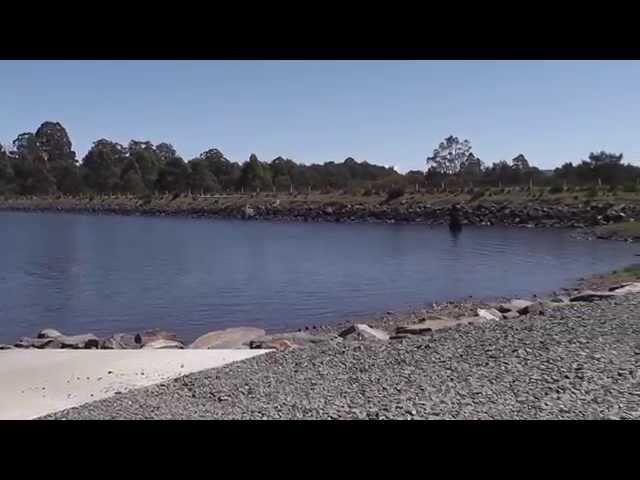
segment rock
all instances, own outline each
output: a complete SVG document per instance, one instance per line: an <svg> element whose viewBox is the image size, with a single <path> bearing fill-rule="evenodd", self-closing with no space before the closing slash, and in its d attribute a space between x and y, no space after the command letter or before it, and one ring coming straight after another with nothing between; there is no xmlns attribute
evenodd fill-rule
<svg viewBox="0 0 640 480"><path fill-rule="evenodd" d="M63 335L50 340L55 340L60 343L60 348L83 349L99 348L99 339L95 336L91 334L86 334L82 335L69 336Z"/></svg>
<svg viewBox="0 0 640 480"><path fill-rule="evenodd" d="M244 218L248 219L249 218L253 218L256 214L255 210L248 205L246 205L243 212L244 216Z"/></svg>
<svg viewBox="0 0 640 480"><path fill-rule="evenodd" d="M195 340L188 348L193 349L229 349L246 348L251 341L259 338L265 336L266 332L262 329L250 327L236 327L223 330L209 332Z"/></svg>
<svg viewBox="0 0 640 480"><path fill-rule="evenodd" d="M63 335L62 334L62 333L54 329L43 329L37 334L37 338L40 339L51 338L55 338Z"/></svg>
<svg viewBox="0 0 640 480"><path fill-rule="evenodd" d="M550 303L558 304L569 303L569 296L559 295L551 298L549 300Z"/></svg>
<svg viewBox="0 0 640 480"><path fill-rule="evenodd" d="M15 347L10 345L4 344L0 344L0 350L8 350L15 349Z"/></svg>
<svg viewBox="0 0 640 480"><path fill-rule="evenodd" d="M634 282L636 283L630 283L614 290L612 292L618 295L622 295L630 293L636 293L640 292L640 283Z"/></svg>
<svg viewBox="0 0 640 480"><path fill-rule="evenodd" d="M145 344L141 349L183 349L184 345L180 342L171 340L159 339Z"/></svg>
<svg viewBox="0 0 640 480"><path fill-rule="evenodd" d="M469 324L467 325L482 323L487 321L487 319L483 317L477 316L473 316L475 317L462 317L457 320L458 324L459 323Z"/></svg>
<svg viewBox="0 0 640 480"><path fill-rule="evenodd" d="M493 308L488 308L490 309L479 309L477 310L478 316L485 318L487 320L501 320L502 318L502 314L497 310Z"/></svg>
<svg viewBox="0 0 640 480"><path fill-rule="evenodd" d="M169 332L156 329L146 330L141 333L136 334L134 338L135 343L143 346L154 341L163 339L164 340L179 341L176 334L172 332Z"/></svg>
<svg viewBox="0 0 640 480"><path fill-rule="evenodd" d="M133 335L121 333L118 333L100 341L100 349L136 349L140 348L140 344L136 343L135 338Z"/></svg>
<svg viewBox="0 0 640 480"><path fill-rule="evenodd" d="M631 285L634 283L632 282L626 282L621 284L620 284L609 287L608 290L610 292L618 290Z"/></svg>
<svg viewBox="0 0 640 480"><path fill-rule="evenodd" d="M519 318L520 316L520 314L516 311L507 311L509 312L502 313L503 318L506 319L512 319Z"/></svg>
<svg viewBox="0 0 640 480"><path fill-rule="evenodd" d="M619 295L614 292L605 292L593 291L587 290L571 297L570 300L572 302L591 302L609 298L613 298Z"/></svg>
<svg viewBox="0 0 640 480"><path fill-rule="evenodd" d="M390 337L387 333L381 330L372 328L365 324L356 324L351 326L339 333L339 337L351 340L358 340L381 341L388 341Z"/></svg>
<svg viewBox="0 0 640 480"><path fill-rule="evenodd" d="M252 345L266 344L270 342L285 340L291 343L295 346L303 346L311 344L319 344L334 341L342 341L341 337L334 335L314 335L303 332L288 332L290 333L285 333L261 336L245 343L247 345L251 348L263 348L261 347L253 347Z"/></svg>
<svg viewBox="0 0 640 480"><path fill-rule="evenodd" d="M290 341L285 339L273 339L275 340L263 341L258 341L254 340L250 341L249 346L252 349L273 349L279 351L283 351L299 347Z"/></svg>
<svg viewBox="0 0 640 480"><path fill-rule="evenodd" d="M17 348L36 348L40 349L47 348L61 348L61 345L58 339L50 338L36 339L27 337L23 337L13 345Z"/></svg>
<svg viewBox="0 0 640 480"><path fill-rule="evenodd" d="M495 308L501 313L506 313L514 311L520 314L523 314L526 308L533 304L533 302L525 300L519 299L512 299L510 302L501 304Z"/></svg>
<svg viewBox="0 0 640 480"><path fill-rule="evenodd" d="M535 302L528 306L522 310L522 314L537 315L544 315L545 308L544 307L544 303L540 302Z"/></svg>
<svg viewBox="0 0 640 480"><path fill-rule="evenodd" d="M394 335L394 340L404 334L409 335L422 335L433 332L433 326L426 322L421 322L421 323L410 325L404 326L400 326L396 328L396 335Z"/></svg>

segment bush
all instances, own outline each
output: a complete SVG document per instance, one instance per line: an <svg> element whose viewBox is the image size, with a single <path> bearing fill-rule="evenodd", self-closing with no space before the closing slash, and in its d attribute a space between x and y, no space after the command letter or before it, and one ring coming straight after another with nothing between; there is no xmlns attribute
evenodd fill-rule
<svg viewBox="0 0 640 480"><path fill-rule="evenodd" d="M594 198L598 196L598 190L596 187L592 187L588 189L585 195L588 198Z"/></svg>
<svg viewBox="0 0 640 480"><path fill-rule="evenodd" d="M623 186L623 191L627 193L636 193L638 192L638 188L636 184L632 183L628 183Z"/></svg>
<svg viewBox="0 0 640 480"><path fill-rule="evenodd" d="M548 190L550 194L558 194L563 192L564 190L562 186L560 185L553 185Z"/></svg>
<svg viewBox="0 0 640 480"><path fill-rule="evenodd" d="M473 202L481 198L485 195L485 190L481 189L477 190L476 190L471 197L470 196L469 202Z"/></svg>
<svg viewBox="0 0 640 480"><path fill-rule="evenodd" d="M386 203L394 200L401 197L405 194L405 189L401 187L396 187L388 191L387 196L384 202Z"/></svg>

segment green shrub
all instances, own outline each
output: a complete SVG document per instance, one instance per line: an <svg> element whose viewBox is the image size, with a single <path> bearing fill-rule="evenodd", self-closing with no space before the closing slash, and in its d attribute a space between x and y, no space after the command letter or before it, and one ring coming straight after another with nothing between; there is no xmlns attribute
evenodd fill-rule
<svg viewBox="0 0 640 480"><path fill-rule="evenodd" d="M397 188L393 188L388 191L387 196L384 202L386 203L394 200L401 197L405 194L405 189L402 187L395 187Z"/></svg>
<svg viewBox="0 0 640 480"><path fill-rule="evenodd" d="M588 198L594 198L598 196L598 189L595 187L590 187L587 191L585 195Z"/></svg>
<svg viewBox="0 0 640 480"><path fill-rule="evenodd" d="M634 183L628 183L623 186L623 191L626 193L636 193L638 192L638 188L636 184Z"/></svg>
<svg viewBox="0 0 640 480"><path fill-rule="evenodd" d="M564 191L563 186L559 185L554 185L549 188L549 193L552 194L558 194L563 192Z"/></svg>

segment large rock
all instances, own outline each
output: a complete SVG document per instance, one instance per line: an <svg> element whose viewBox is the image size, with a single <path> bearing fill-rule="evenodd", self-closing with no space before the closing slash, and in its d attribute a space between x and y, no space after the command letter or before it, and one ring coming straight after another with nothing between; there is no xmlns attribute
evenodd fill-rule
<svg viewBox="0 0 640 480"><path fill-rule="evenodd" d="M117 333L108 338L104 339L100 342L100 349L137 349L141 347L141 344L136 343L135 338L133 335L121 333Z"/></svg>
<svg viewBox="0 0 640 480"><path fill-rule="evenodd" d="M159 339L154 341L147 343L141 349L183 349L184 345L180 342L171 340Z"/></svg>
<svg viewBox="0 0 640 480"><path fill-rule="evenodd" d="M339 336L346 339L355 340L382 341L388 341L390 337L387 333L381 330L373 328L365 324L356 324L351 326L339 333Z"/></svg>
<svg viewBox="0 0 640 480"><path fill-rule="evenodd" d="M55 338L63 335L62 334L62 333L54 329L43 329L37 334L37 338L40 339L51 338Z"/></svg>
<svg viewBox="0 0 640 480"><path fill-rule="evenodd" d="M614 293L618 295L622 295L630 293L636 293L640 292L640 283L635 282L633 283L629 283L613 290L613 294ZM611 289L608 290L612 291Z"/></svg>
<svg viewBox="0 0 640 480"><path fill-rule="evenodd" d="M134 340L136 344L143 346L149 343L153 342L157 340L164 340L179 341L175 333L156 329L146 330L142 332L135 335Z"/></svg>
<svg viewBox="0 0 640 480"><path fill-rule="evenodd" d="M265 336L266 332L262 329L250 327L236 327L223 330L210 332L196 339L188 348L193 349L231 349L246 348L251 341L261 337Z"/></svg>
<svg viewBox="0 0 640 480"><path fill-rule="evenodd" d="M452 327L460 325L480 323L486 321L486 319L477 315L476 317L464 317L457 319L443 317L437 318L433 318L414 324L396 327L396 336L408 335L424 335L440 329Z"/></svg>
<svg viewBox="0 0 640 480"><path fill-rule="evenodd" d="M274 340L263 341L257 340L253 340L249 342L249 347L252 349L270 349L279 351L283 351L299 347L299 346L288 340L284 339L272 339Z"/></svg>
<svg viewBox="0 0 640 480"><path fill-rule="evenodd" d="M266 346L273 342L288 341L295 346L300 346L300 347L312 344L318 344L333 341L342 341L341 337L333 335L314 335L304 332L290 332L284 333L260 336L244 344L247 345L251 348L273 348Z"/></svg>
<svg viewBox="0 0 640 480"><path fill-rule="evenodd" d="M15 349L15 347L10 345L4 344L0 344L0 350L8 350Z"/></svg>
<svg viewBox="0 0 640 480"><path fill-rule="evenodd" d="M497 310L493 308L488 308L490 309L478 309L477 312L478 316L479 316L486 319L487 320L501 320L502 318L502 314Z"/></svg>
<svg viewBox="0 0 640 480"><path fill-rule="evenodd" d="M614 292L607 292L593 291L587 290L571 297L570 300L572 302L591 302L611 298L618 296L618 293Z"/></svg>
<svg viewBox="0 0 640 480"><path fill-rule="evenodd" d="M516 311L509 311L505 313L502 313L503 318L506 319L515 319L520 317L520 314Z"/></svg>
<svg viewBox="0 0 640 480"><path fill-rule="evenodd" d="M524 314L529 306L533 304L533 302L525 300L519 299L512 299L510 302L501 304L496 307L497 310L502 313L515 312L519 314Z"/></svg>
<svg viewBox="0 0 640 480"><path fill-rule="evenodd" d="M47 348L61 348L61 345L59 341L60 337L56 338L45 338L41 339L25 337L23 337L13 345L17 348L36 348L40 349Z"/></svg>
<svg viewBox="0 0 640 480"><path fill-rule="evenodd" d="M61 348L80 349L88 349L99 348L99 339L95 335L89 334L79 335L69 336L63 335L59 336L52 340L59 342Z"/></svg>

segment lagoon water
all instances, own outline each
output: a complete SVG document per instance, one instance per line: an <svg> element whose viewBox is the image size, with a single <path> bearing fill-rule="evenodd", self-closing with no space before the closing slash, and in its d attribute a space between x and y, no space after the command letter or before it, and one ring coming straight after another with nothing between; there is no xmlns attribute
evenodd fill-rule
<svg viewBox="0 0 640 480"><path fill-rule="evenodd" d="M0 343L13 343L21 336L34 336L40 328L51 327L68 334L93 333L100 336L116 332L134 332L151 327L176 331L185 341L211 330L233 326L260 326L268 330L293 329L472 295L476 298L549 292L583 276L633 264L637 246L617 242L573 240L566 229L541 230L494 227L467 227L455 238L447 228L413 225L280 223L63 214L0 212Z"/></svg>

